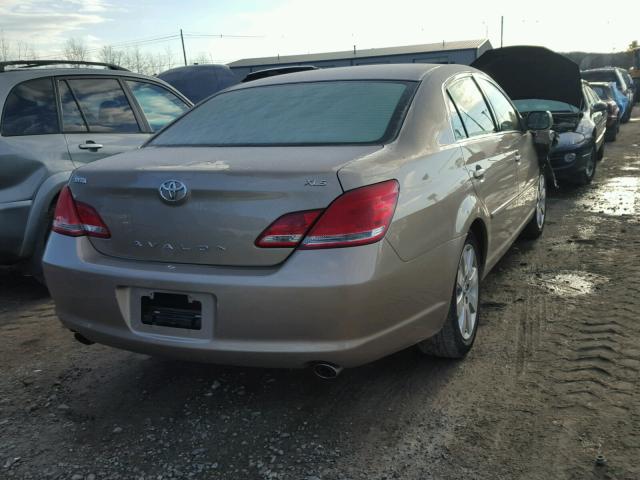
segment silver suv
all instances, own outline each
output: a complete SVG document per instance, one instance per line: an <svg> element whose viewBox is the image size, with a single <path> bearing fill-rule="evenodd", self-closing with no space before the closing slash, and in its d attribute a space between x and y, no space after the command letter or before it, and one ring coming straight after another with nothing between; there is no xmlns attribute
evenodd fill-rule
<svg viewBox="0 0 640 480"><path fill-rule="evenodd" d="M102 158L139 147L149 136L190 108L193 103L162 80L133 73L114 65L85 62L50 61L28 61L24 62L0 62L0 103L2 113L0 119L0 266L22 262L37 278L41 275L40 261L48 233L57 196L75 168Z"/></svg>

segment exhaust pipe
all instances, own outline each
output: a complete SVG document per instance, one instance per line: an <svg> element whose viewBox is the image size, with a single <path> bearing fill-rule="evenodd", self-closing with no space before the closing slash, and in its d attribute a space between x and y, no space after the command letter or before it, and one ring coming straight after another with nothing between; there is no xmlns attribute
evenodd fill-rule
<svg viewBox="0 0 640 480"><path fill-rule="evenodd" d="M96 342L94 342L88 339L81 334L77 332L74 332L74 338L79 342L85 345L92 345Z"/></svg>
<svg viewBox="0 0 640 480"><path fill-rule="evenodd" d="M316 376L322 379L327 380L333 379L337 378L343 369L342 367L334 365L330 363L324 362L318 362L313 365L313 371Z"/></svg>

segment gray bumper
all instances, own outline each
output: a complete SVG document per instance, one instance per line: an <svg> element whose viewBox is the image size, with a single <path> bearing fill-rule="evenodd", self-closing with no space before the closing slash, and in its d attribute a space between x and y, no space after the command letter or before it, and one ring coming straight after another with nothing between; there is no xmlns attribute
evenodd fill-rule
<svg viewBox="0 0 640 480"><path fill-rule="evenodd" d="M286 367L304 367L315 361L326 361L345 366L360 365L405 348L435 334L441 327L448 310L456 263L463 239L453 240L410 262L402 262L386 241L362 247L317 251L297 251L281 266L270 268L237 268L139 262L116 259L99 254L85 238L66 237L53 233L44 256L45 275L60 318L64 325L99 343L148 354L235 365ZM179 329L149 331L149 327L139 330L132 295L145 290L191 293L211 297L212 315L202 321L211 323L198 338L180 334Z"/></svg>

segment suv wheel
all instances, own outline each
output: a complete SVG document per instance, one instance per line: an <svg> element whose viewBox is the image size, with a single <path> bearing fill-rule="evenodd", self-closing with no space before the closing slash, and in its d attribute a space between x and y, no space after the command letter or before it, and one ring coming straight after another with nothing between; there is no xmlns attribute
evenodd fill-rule
<svg viewBox="0 0 640 480"><path fill-rule="evenodd" d="M476 336L479 318L479 307L480 281L482 269L479 259L479 250L477 242L473 234L469 233L465 241L459 261L452 296L450 307L447 318L443 327L439 333L432 337L419 343L418 347L424 354L447 358L463 358L471 348Z"/></svg>

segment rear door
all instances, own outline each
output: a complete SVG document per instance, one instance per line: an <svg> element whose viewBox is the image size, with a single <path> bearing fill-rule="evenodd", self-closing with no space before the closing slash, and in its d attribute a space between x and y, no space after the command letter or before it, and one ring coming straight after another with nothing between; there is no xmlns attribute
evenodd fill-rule
<svg viewBox="0 0 640 480"><path fill-rule="evenodd" d="M499 133L490 108L476 83L471 76L457 79L447 86L447 90L462 120L468 139L461 142L467 168L472 177L475 190L491 215L489 247L492 256L507 247L513 228L512 221L514 217L518 192L517 175L515 159L517 144L511 136Z"/></svg>
<svg viewBox="0 0 640 480"><path fill-rule="evenodd" d="M57 84L63 130L72 161L78 166L109 156L139 147L149 137L149 129L142 115L133 108L131 100L127 95L120 80L116 77L94 77L75 76L58 79Z"/></svg>
<svg viewBox="0 0 640 480"><path fill-rule="evenodd" d="M538 160L532 140L532 134L522 128L519 114L509 99L497 85L483 77L477 77L478 82L491 106L504 144L508 146L509 155L513 160L516 167L517 180L518 208L513 210L516 215L513 219L513 228L516 228L525 221L527 216L535 204L537 190L534 188L537 184L539 168Z"/></svg>

